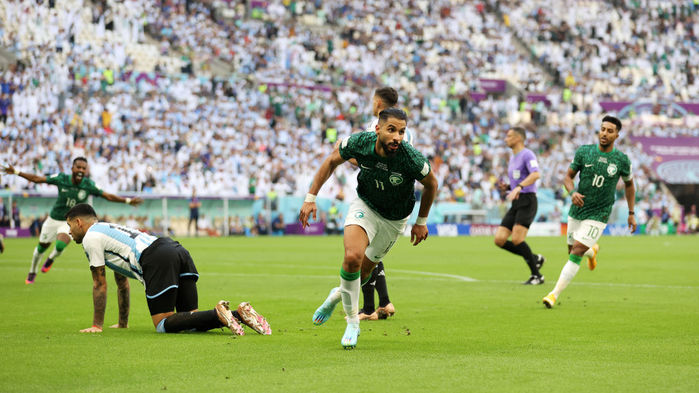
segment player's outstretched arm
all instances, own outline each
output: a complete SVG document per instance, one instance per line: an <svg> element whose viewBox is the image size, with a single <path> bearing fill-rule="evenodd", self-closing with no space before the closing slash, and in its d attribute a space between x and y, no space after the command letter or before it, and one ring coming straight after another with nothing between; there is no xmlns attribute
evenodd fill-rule
<svg viewBox="0 0 699 393"><path fill-rule="evenodd" d="M625 186L625 197L627 201L627 205L629 210L628 223L629 229L633 234L636 230L637 224L636 222L634 209L635 205L635 187L633 179L624 182Z"/></svg>
<svg viewBox="0 0 699 393"><path fill-rule="evenodd" d="M578 172L578 171L573 169L569 167L567 170L566 176L564 178L564 186L567 192L571 194L572 202L575 205L581 207L584 205L584 198L585 196L576 191L575 192L575 188L574 179Z"/></svg>
<svg viewBox="0 0 699 393"><path fill-rule="evenodd" d="M119 312L119 319L118 324L110 326L112 328L128 328L128 320L130 308L130 286L128 278L115 271L114 274L115 281L117 285L118 304Z"/></svg>
<svg viewBox="0 0 699 393"><path fill-rule="evenodd" d="M308 226L308 221L312 214L314 220L316 220L317 207L315 202L315 198L323 185L329 178L337 167L345 161L340 155L338 146L336 146L332 153L326 158L315 175L311 187L301 208L299 218L304 228Z"/></svg>
<svg viewBox="0 0 699 393"><path fill-rule="evenodd" d="M29 181L36 183L46 183L46 178L45 176L26 173L21 172L9 163L7 166L2 168L3 172L7 174L12 174L17 175Z"/></svg>
<svg viewBox="0 0 699 393"><path fill-rule="evenodd" d="M424 186L418 216L418 220L411 230L411 244L416 245L428 238L428 230L426 224L426 220L434 200L436 198L438 186L438 182L433 172L431 171L419 182Z"/></svg>
<svg viewBox="0 0 699 393"><path fill-rule="evenodd" d="M143 201L143 199L139 197L131 198L125 197L121 197L117 195L102 191L102 197L107 200L112 202L116 202L128 204L134 206L140 205Z"/></svg>
<svg viewBox="0 0 699 393"><path fill-rule="evenodd" d="M98 267L91 266L90 268L92 272L93 282L93 304L94 308L93 321L93 325L89 328L80 330L80 332L93 333L102 332L103 325L106 306L107 286L105 272L105 266L96 266Z"/></svg>

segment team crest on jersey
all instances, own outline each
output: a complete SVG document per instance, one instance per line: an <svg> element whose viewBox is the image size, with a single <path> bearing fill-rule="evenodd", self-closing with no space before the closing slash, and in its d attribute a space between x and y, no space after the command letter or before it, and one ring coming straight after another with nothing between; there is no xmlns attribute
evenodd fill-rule
<svg viewBox="0 0 699 393"><path fill-rule="evenodd" d="M612 176L616 174L617 172L617 168L616 164L612 163L607 166L607 171L609 176Z"/></svg>
<svg viewBox="0 0 699 393"><path fill-rule="evenodd" d="M82 200L86 198L87 194L85 190L79 190L78 195L77 193L77 198L80 200Z"/></svg>
<svg viewBox="0 0 699 393"><path fill-rule="evenodd" d="M396 186L400 185L403 181L402 175L399 173L392 172L392 174L389 178L390 183L394 186Z"/></svg>
<svg viewBox="0 0 699 393"><path fill-rule="evenodd" d="M519 179L521 174L520 171L521 170L513 170L513 178L518 179Z"/></svg>
<svg viewBox="0 0 699 393"><path fill-rule="evenodd" d="M360 219L364 217L364 212L360 211L356 212L354 216L356 216L354 217Z"/></svg>

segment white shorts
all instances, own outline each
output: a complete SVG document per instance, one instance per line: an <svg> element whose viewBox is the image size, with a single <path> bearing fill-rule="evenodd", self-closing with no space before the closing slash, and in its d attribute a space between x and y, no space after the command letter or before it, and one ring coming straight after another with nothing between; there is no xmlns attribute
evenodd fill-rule
<svg viewBox="0 0 699 393"><path fill-rule="evenodd" d="M573 245L574 241L577 241L589 247L591 247L598 242L607 224L605 223L593 220L584 220L580 221L569 216L567 226L567 241L568 245Z"/></svg>
<svg viewBox="0 0 699 393"><path fill-rule="evenodd" d="M41 243L51 243L55 241L58 233L63 233L69 236L70 229L66 221L60 221L53 219L49 216L43 223L39 241Z"/></svg>
<svg viewBox="0 0 699 393"><path fill-rule="evenodd" d="M349 225L357 225L363 228L366 232L369 239L369 244L365 252L366 257L372 261L377 263L385 256L403 233L409 217L399 220L389 220L383 217L373 210L363 201L357 197L350 205L344 225L345 227Z"/></svg>

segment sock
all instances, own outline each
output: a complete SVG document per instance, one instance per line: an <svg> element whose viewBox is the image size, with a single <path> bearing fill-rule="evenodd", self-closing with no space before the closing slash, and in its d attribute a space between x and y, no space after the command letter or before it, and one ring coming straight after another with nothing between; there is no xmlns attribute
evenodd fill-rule
<svg viewBox="0 0 699 393"><path fill-rule="evenodd" d="M583 256L588 258L592 258L594 255L594 251L592 247L590 247L584 254Z"/></svg>
<svg viewBox="0 0 699 393"><path fill-rule="evenodd" d="M564 289L565 289L575 276L579 269L579 264L582 258L582 257L576 255L570 254L569 259L562 269L560 276L552 292L557 298Z"/></svg>
<svg viewBox="0 0 699 393"><path fill-rule="evenodd" d="M358 312L358 301L360 289L360 272L348 273L342 268L340 273L341 279L340 291L344 310L347 315L348 319L347 318L348 323L359 323Z"/></svg>
<svg viewBox="0 0 699 393"><path fill-rule="evenodd" d="M222 327L223 325L219 319L215 309L213 310L190 312L179 312L172 315L165 319L163 326L165 331L169 333L178 332L188 330L206 331L212 329Z"/></svg>
<svg viewBox="0 0 699 393"><path fill-rule="evenodd" d="M376 289L379 299L379 306L384 307L390 303L386 282L384 266L382 261L380 261L375 270L377 272L376 281Z"/></svg>
<svg viewBox="0 0 699 393"><path fill-rule="evenodd" d="M380 270L376 267L368 278L367 282L363 284L361 288L363 296L363 306L362 311L366 314L372 314L375 310L375 302L374 293L377 276L377 271Z"/></svg>
<svg viewBox="0 0 699 393"><path fill-rule="evenodd" d="M57 239L54 250L50 253L49 257L50 259L54 259L61 255L63 251L67 246L67 244L62 241L58 240Z"/></svg>
<svg viewBox="0 0 699 393"><path fill-rule="evenodd" d="M30 273L37 273L38 267L39 262L43 253L44 253L47 248L41 247L43 246L38 245L35 249L33 255L30 269Z"/></svg>
<svg viewBox="0 0 699 393"><path fill-rule="evenodd" d="M532 275L540 276L540 272L536 266L536 261L534 256L528 244L524 241L516 245L508 239L502 247L502 248L515 254L523 257L529 268Z"/></svg>

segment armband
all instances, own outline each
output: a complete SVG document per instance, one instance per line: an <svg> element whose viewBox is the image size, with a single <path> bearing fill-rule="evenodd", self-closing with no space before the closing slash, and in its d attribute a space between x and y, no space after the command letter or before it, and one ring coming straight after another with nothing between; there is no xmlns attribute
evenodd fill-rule
<svg viewBox="0 0 699 393"><path fill-rule="evenodd" d="M316 197L318 196L308 193L307 193L305 198L304 203L315 203Z"/></svg>
<svg viewBox="0 0 699 393"><path fill-rule="evenodd" d="M125 202L126 204L130 204L132 200L131 198L127 197L126 199L125 197Z"/></svg>
<svg viewBox="0 0 699 393"><path fill-rule="evenodd" d="M20 170L16 168L14 168L14 172L13 170L14 175L18 175L20 174Z"/></svg>
<svg viewBox="0 0 699 393"><path fill-rule="evenodd" d="M415 225L426 225L427 219L427 217L422 217L418 216L416 220Z"/></svg>

